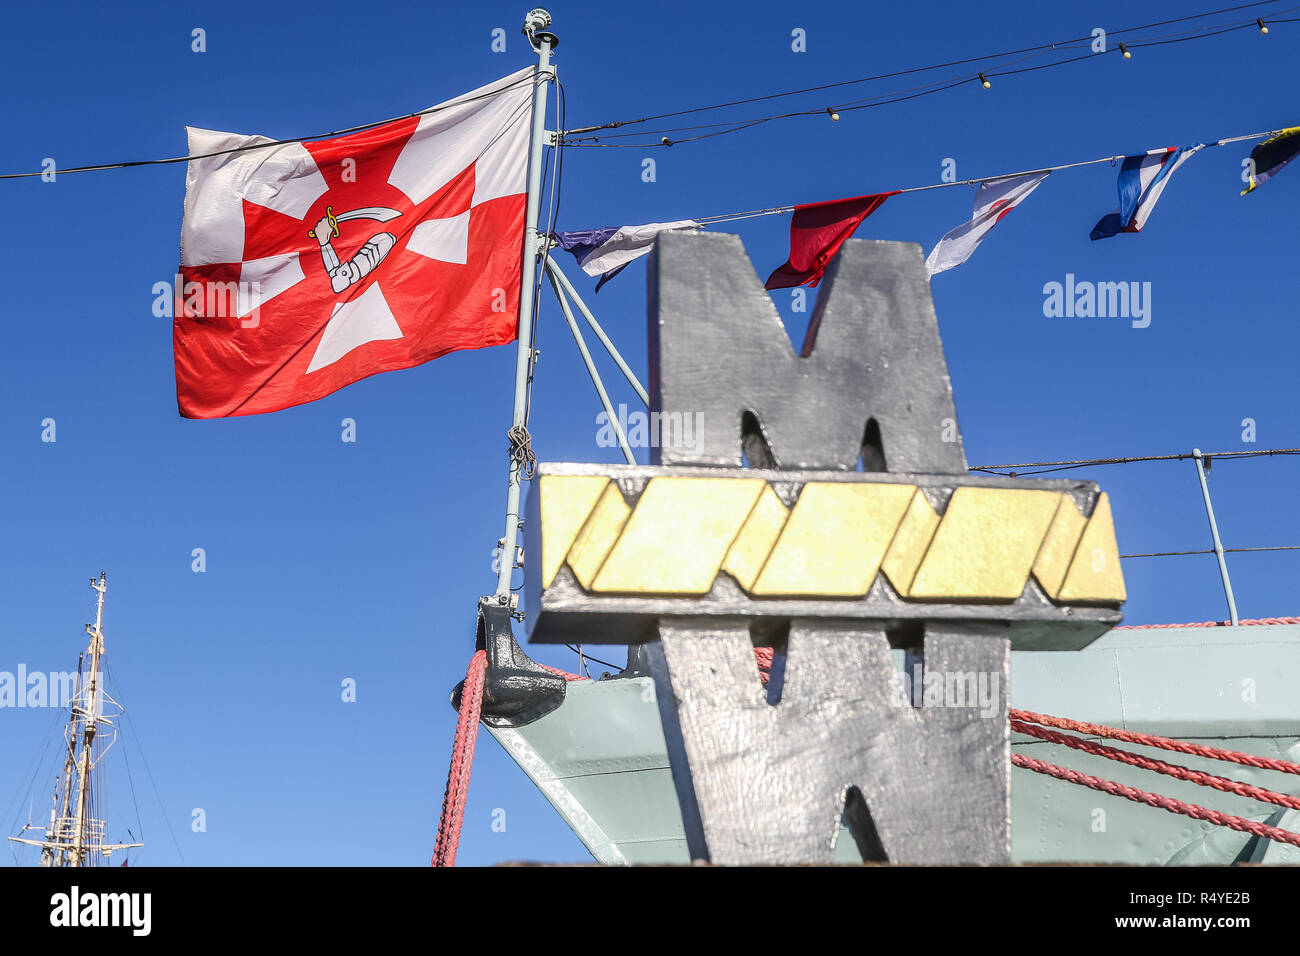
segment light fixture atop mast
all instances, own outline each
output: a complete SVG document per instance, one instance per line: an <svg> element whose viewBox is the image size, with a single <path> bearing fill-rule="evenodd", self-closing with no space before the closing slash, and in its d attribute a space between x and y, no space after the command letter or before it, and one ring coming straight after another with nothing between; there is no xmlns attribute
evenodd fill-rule
<svg viewBox="0 0 1300 956"><path fill-rule="evenodd" d="M552 22L549 12L541 7L532 9L525 17L522 31L527 37L535 52L539 52L539 43L544 39L549 41L550 50L554 50L558 46L559 40L557 36L547 31Z"/></svg>

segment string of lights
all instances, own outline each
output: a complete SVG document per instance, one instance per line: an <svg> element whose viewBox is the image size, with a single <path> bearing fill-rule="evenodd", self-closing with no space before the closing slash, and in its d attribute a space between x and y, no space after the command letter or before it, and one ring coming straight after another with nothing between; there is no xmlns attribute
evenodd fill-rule
<svg viewBox="0 0 1300 956"><path fill-rule="evenodd" d="M828 114L837 121L841 112L874 108L944 92L977 80L988 90L994 78L1052 68L1101 56L1093 52L1023 67L1014 66L1031 59L1076 50L1095 41L1092 34L1063 40L799 89L783 91L563 131L557 140L568 146L642 149L675 145L735 133L777 120ZM847 87L975 63L986 68L836 106L823 106L762 117L599 137L578 135L766 101ZM1106 32L1107 38L1127 37L1116 46L1107 45L1104 51L1130 58L1134 49L1186 42L1253 27L1266 35L1271 24L1299 22L1300 18L1283 19L1282 15L1300 10L1300 6L1284 9L1267 18L1260 16L1224 24L1213 24L1174 34L1131 37L1161 27L1275 5L1282 0L1259 0L1253 2ZM184 163L198 159L331 138L437 112L447 106L439 106L347 128L251 144L207 154L88 164L58 169L60 175ZM624 136L661 135L659 142L611 143L599 141ZM48 170L0 173L0 181L45 176ZM673 141L667 132L709 130ZM518 82L533 82L531 76Z"/></svg>
<svg viewBox="0 0 1300 956"><path fill-rule="evenodd" d="M667 147L733 133L778 120L828 115L836 122L844 112L878 107L943 92L975 81L990 90L994 78L1021 74L1089 60L1111 52L1129 60L1134 50L1208 38L1245 29L1256 29L1266 36L1270 24L1295 22L1287 19L1254 17L1173 33L1127 40L1093 53L1091 35L1021 49L853 79L826 85L776 93L563 131L568 146L616 148L646 148ZM581 135L669 118L866 83L973 63L985 68L935 80L921 86L891 91L868 99L725 122L599 135ZM1271 4L1274 0L1254 3L1108 32L1108 39L1158 27ZM1075 51L1087 46L1087 53L1025 67L1011 68L1018 62L1055 53ZM632 143L610 143L605 140L659 135L661 140ZM675 139L666 134L704 129L713 131ZM1278 14L1294 12L1297 7L1283 10ZM998 62L1017 55L1019 60Z"/></svg>

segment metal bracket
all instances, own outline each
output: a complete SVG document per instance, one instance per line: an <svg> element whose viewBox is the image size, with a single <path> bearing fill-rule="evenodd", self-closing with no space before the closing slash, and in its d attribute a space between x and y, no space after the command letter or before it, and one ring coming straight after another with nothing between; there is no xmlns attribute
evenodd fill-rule
<svg viewBox="0 0 1300 956"><path fill-rule="evenodd" d="M482 722L493 728L514 728L527 725L554 711L563 703L566 691L566 679L544 669L524 653L514 638L511 624L512 604L497 596L484 596L479 599L475 649L486 651L488 659L481 714ZM464 681L452 690L451 705L459 710Z"/></svg>

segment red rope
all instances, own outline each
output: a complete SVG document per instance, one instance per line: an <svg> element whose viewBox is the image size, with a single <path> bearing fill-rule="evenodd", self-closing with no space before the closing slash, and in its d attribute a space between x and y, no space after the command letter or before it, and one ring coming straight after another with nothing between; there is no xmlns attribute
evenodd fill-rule
<svg viewBox="0 0 1300 956"><path fill-rule="evenodd" d="M551 673L562 677L569 682L589 680L591 678L565 671L559 668L552 667L538 662L538 666Z"/></svg>
<svg viewBox="0 0 1300 956"><path fill-rule="evenodd" d="M1148 757L1038 727L1013 719L1010 726L1013 730L1082 751L1219 790L1295 809L1300 810L1300 798Z"/></svg>
<svg viewBox="0 0 1300 956"><path fill-rule="evenodd" d="M1009 712L1011 719L1034 724L1038 724L1092 736L1100 736L1206 758L1223 760L1257 768L1300 775L1300 764L1211 747L1199 744L1114 728L1102 725L1039 714L1012 708Z"/></svg>
<svg viewBox="0 0 1300 956"><path fill-rule="evenodd" d="M431 865L437 867L454 867L462 827L480 717L487 662L486 651L478 650L471 658L463 687L448 777L436 843Z"/></svg>
<svg viewBox="0 0 1300 956"><path fill-rule="evenodd" d="M1192 804L1067 769L1022 755L1013 753L1011 758L1013 765L1147 805L1276 841L1300 847L1300 834Z"/></svg>

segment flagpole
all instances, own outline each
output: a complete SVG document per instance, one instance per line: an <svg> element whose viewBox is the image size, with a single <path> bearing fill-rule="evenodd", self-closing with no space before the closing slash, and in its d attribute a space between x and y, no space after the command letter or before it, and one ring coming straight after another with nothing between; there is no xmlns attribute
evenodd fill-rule
<svg viewBox="0 0 1300 956"><path fill-rule="evenodd" d="M535 80L527 180L527 199L519 303L516 368L505 528L502 538L496 595L500 603L507 603L511 592L511 576L516 565L521 489L525 459L522 439L526 425L528 383L533 359L532 320L534 301L543 149L547 142L544 118L549 83L555 79L555 69L550 63L551 53L559 39L545 30L552 22L546 9L536 8L526 15L523 31L529 38L538 56L538 68Z"/></svg>

